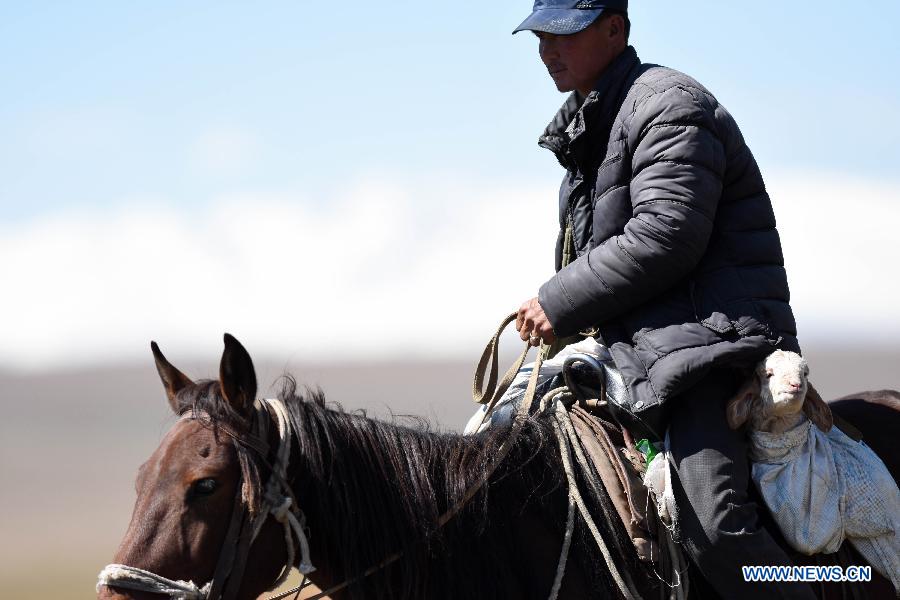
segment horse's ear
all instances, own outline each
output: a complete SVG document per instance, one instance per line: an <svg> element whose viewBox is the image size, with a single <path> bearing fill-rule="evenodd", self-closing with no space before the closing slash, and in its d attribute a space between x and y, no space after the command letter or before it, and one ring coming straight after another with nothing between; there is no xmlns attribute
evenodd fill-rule
<svg viewBox="0 0 900 600"><path fill-rule="evenodd" d="M180 411L176 400L176 396L179 391L184 388L194 384L189 378L176 368L170 364L161 352L156 342L151 342L151 348L155 361L158 372L164 386L170 406L176 414Z"/></svg>
<svg viewBox="0 0 900 600"><path fill-rule="evenodd" d="M747 382L742 386L731 400L729 400L726 406L726 420L730 428L734 430L738 429L746 423L750 415L756 400L760 393L760 383L755 371L749 378Z"/></svg>
<svg viewBox="0 0 900 600"><path fill-rule="evenodd" d="M244 415L256 398L257 386L255 371L249 354L236 338L226 333L224 337L225 346L220 365L220 383L222 392L228 403L238 412Z"/></svg>
<svg viewBox="0 0 900 600"><path fill-rule="evenodd" d="M833 416L830 408L810 382L809 382L803 405L803 411L812 422L822 431L826 433L830 431L833 425Z"/></svg>

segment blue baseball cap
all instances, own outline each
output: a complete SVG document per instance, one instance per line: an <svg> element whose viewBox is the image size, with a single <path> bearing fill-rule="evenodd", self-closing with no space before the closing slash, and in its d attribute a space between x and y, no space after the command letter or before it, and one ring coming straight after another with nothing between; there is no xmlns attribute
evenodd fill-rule
<svg viewBox="0 0 900 600"><path fill-rule="evenodd" d="M535 0L532 14L521 23L513 32L514 34L520 31L527 30L563 35L573 34L583 30L592 23L607 9L614 10L627 13L627 0Z"/></svg>

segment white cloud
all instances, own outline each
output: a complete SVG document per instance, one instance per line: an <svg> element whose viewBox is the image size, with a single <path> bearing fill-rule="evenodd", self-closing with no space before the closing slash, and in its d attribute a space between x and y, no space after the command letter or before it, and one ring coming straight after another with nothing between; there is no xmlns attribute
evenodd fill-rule
<svg viewBox="0 0 900 600"><path fill-rule="evenodd" d="M189 216L156 204L119 213L49 219L16 229L0 229L0 255L11 258L0 263L0 277L6 290L0 298L0 309L5 325L0 341L0 365L19 368L44 368L117 359L143 358L151 338L177 354L212 356L220 350L222 332L232 332L250 348L288 359L347 355L360 358L410 351L434 356L472 352L506 312L513 310L552 272L552 247L555 240L554 188L516 190L455 184L451 181L411 181L405 186L391 185L386 178L368 178L348 187L340 199L326 206L312 206L299 196L247 195L225 199L203 214Z"/></svg>
<svg viewBox="0 0 900 600"><path fill-rule="evenodd" d="M552 251L556 233L555 181L542 187L460 182L445 174L414 180L371 176L347 187L339 199L327 205L313 205L297 194L249 194L223 199L201 214L187 215L158 203L116 213L58 217L0 231L3 333L0 337L0 365L17 368L46 368L113 360L144 359L151 338L177 356L216 357L224 330L235 334L255 353L265 352L285 360L341 357L370 358L405 352L431 356L458 355L474 358L499 319L531 295L552 272ZM900 291L894 263L899 256L893 230L900 219L900 193L890 184L816 174L786 174L768 180L783 238L796 310L803 337L841 341L850 336L884 340L900 333L896 299Z"/></svg>
<svg viewBox="0 0 900 600"><path fill-rule="evenodd" d="M897 342L900 337L900 298L898 226L900 222L900 188L895 181L880 181L830 173L796 172L777 175L769 180L769 188L779 225L792 292L792 303L802 338L839 345L860 338L873 342Z"/></svg>

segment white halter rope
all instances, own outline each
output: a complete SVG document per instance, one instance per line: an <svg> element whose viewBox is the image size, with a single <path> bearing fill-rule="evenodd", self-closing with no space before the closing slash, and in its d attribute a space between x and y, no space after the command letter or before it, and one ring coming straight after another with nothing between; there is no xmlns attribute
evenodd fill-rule
<svg viewBox="0 0 900 600"><path fill-rule="evenodd" d="M267 517L271 514L275 520L283 525L287 552L287 559L280 575L271 588L278 587L287 579L296 557L295 537L301 553L298 569L304 576L315 570L310 559L308 540L305 531L305 517L300 509L295 505L291 489L287 483L286 471L289 463L293 434L288 413L284 403L278 399L265 399L256 403L257 413L261 418L263 410L274 416L279 438L279 444L273 468L264 492L262 509L252 525L251 544L256 539ZM126 565L109 564L98 575L97 591L103 586L114 586L133 590L167 595L176 600L216 600L209 597L213 581L200 588L191 581L174 581L151 572ZM195 414L187 413L181 419L195 419Z"/></svg>
<svg viewBox="0 0 900 600"><path fill-rule="evenodd" d="M292 434L288 412L283 402L278 399L264 399L263 403L275 416L280 442L273 471L266 485L262 514L254 526L251 541L255 541L265 521L267 515L271 514L284 527L285 541L288 553L284 568L272 588L280 586L288 577L295 558L295 549L292 533L296 536L301 553L301 559L297 569L304 576L315 570L310 558L308 539L305 533L305 516L298 506L294 505L292 493L287 483L286 471L289 463Z"/></svg>
<svg viewBox="0 0 900 600"><path fill-rule="evenodd" d="M207 596L212 582L199 589L192 581L171 580L151 572L122 564L109 564L101 571L98 577L97 591L106 584L137 591L165 594L177 600L204 600Z"/></svg>

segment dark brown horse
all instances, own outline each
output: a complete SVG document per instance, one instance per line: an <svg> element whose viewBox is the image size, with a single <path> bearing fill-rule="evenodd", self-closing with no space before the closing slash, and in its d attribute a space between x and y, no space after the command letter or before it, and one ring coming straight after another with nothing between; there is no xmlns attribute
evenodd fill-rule
<svg viewBox="0 0 900 600"><path fill-rule="evenodd" d="M508 432L499 430L472 437L430 431L422 422L402 426L327 407L319 391L299 394L292 379L286 379L281 395L294 434L286 484L288 494L304 514L314 572L309 576L321 590L349 581L333 598L500 599L547 599L554 580L565 527L568 500L559 451L549 425L538 419L527 421L508 456L497 466L494 459ZM219 381L194 382L170 364L153 344L156 361L171 407L180 418L139 471L136 484L138 495L130 525L113 562L150 571L171 580L222 583L228 598L254 598L273 585L289 552L282 524L269 518L254 538L236 525L266 509L265 483L272 480L278 436L256 399L256 379L250 356L236 340L226 334ZM619 596L608 566L599 559L589 533L578 525L558 598L611 598ZM620 523L603 517L615 513L605 497L589 507L614 554L615 568L629 572L642 597L658 597L667 591L651 568L638 560ZM99 598L160 598L157 594L131 591L117 586L99 586ZM693 577L690 597L715 597L697 576ZM855 419L868 437L866 412L862 409ZM461 505L452 518L441 526L442 516ZM899 412L888 406L890 422L897 423ZM875 435L874 449L887 440ZM872 430L887 431L882 420Z"/></svg>

